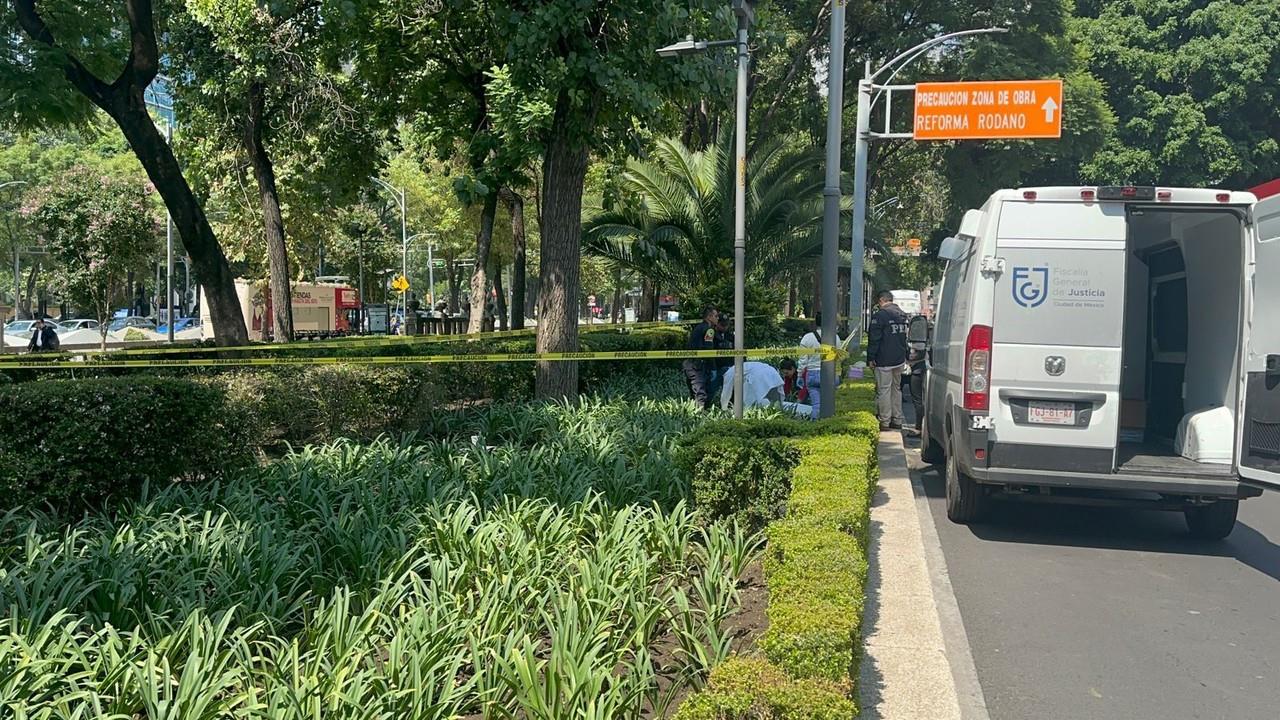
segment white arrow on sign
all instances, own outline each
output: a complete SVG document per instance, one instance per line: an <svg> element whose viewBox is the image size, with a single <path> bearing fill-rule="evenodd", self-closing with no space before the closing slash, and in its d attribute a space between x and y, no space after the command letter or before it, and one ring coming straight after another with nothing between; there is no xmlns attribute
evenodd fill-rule
<svg viewBox="0 0 1280 720"><path fill-rule="evenodd" d="M1059 107L1052 97L1048 97L1041 107L1045 113L1045 118L1046 122L1053 122L1055 112Z"/></svg>

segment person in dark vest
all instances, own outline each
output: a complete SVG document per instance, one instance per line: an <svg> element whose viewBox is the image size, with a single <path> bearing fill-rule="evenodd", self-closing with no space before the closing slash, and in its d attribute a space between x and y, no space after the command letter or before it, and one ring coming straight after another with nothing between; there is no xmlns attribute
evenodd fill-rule
<svg viewBox="0 0 1280 720"><path fill-rule="evenodd" d="M682 366L690 392L691 397L703 409L710 407L710 386L715 367L714 359L689 358L683 361ZM716 349L716 338L718 331L719 311L713 306L708 306L702 310L702 320L691 330L687 347L692 350L709 350Z"/></svg>
<svg viewBox="0 0 1280 720"><path fill-rule="evenodd" d="M877 409L881 430L901 429L903 424L902 391L902 376L908 361L908 332L909 318L893 301L893 295L888 291L880 291L877 296L878 308L871 318L868 335L867 365L874 369L876 383Z"/></svg>
<svg viewBox="0 0 1280 720"><path fill-rule="evenodd" d="M60 341L54 328L42 318L38 318L33 328L31 338L28 344L28 351L35 353L44 352L57 352L60 347Z"/></svg>

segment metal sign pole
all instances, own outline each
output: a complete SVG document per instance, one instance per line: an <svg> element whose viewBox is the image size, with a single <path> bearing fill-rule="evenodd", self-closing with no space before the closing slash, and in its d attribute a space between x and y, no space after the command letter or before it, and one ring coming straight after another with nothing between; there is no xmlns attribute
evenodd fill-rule
<svg viewBox="0 0 1280 720"><path fill-rule="evenodd" d="M828 106L824 200L822 295L823 315L821 331L824 343L836 346L838 305L837 287L841 189L841 134L843 107L845 13L845 0L834 0L832 7L830 37L829 69L827 82ZM822 401L819 409L821 417L833 417L835 407L836 361L824 359L821 365L820 385Z"/></svg>
<svg viewBox="0 0 1280 720"><path fill-rule="evenodd" d="M745 349L745 204L747 115L749 67L749 51L748 36L753 14L749 3L740 0L733 5L738 19L737 42L738 67L736 101L736 164L734 261L735 265L734 309L734 350L739 353ZM738 353L734 359L733 398L733 412L735 418L741 419L744 414L744 357Z"/></svg>
<svg viewBox="0 0 1280 720"><path fill-rule="evenodd" d="M854 172L853 207L851 234L851 259L849 309L849 319L852 337L849 347L857 349L860 345L863 322L863 286L865 243L865 231L867 208L867 172L870 132L870 117L872 84L868 77L870 73L870 63L864 67L864 78L859 82L858 91Z"/></svg>
<svg viewBox="0 0 1280 720"><path fill-rule="evenodd" d="M173 235L173 225L171 213L166 208L166 296L167 318L167 341L172 344L175 340L175 320L173 310L173 282L174 258ZM166 122L166 140L171 147L172 144L172 120Z"/></svg>

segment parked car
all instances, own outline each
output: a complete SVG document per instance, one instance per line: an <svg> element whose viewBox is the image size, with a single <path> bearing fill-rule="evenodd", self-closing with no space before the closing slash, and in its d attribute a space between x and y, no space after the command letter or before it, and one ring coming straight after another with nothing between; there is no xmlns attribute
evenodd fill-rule
<svg viewBox="0 0 1280 720"><path fill-rule="evenodd" d="M59 321L57 332L63 334L78 330L97 330L99 326L98 320L88 319L68 319L70 320Z"/></svg>
<svg viewBox="0 0 1280 720"><path fill-rule="evenodd" d="M176 320L174 324L174 333L183 331L190 328L197 327L200 325L200 319L195 317L183 317ZM168 324L162 324L155 328L157 333L168 334Z"/></svg>
<svg viewBox="0 0 1280 720"><path fill-rule="evenodd" d="M4 326L4 334L17 337L30 338L36 321L34 320L15 320ZM45 322L54 328L55 332L61 332L60 324L47 318Z"/></svg>
<svg viewBox="0 0 1280 720"><path fill-rule="evenodd" d="M156 326L155 322L149 318L137 316L127 316L129 317L120 318L113 320L109 326L110 331L118 332L130 328L155 330Z"/></svg>
<svg viewBox="0 0 1280 720"><path fill-rule="evenodd" d="M938 255L947 261L929 350L922 451L924 460L944 464L947 517L962 524L979 520L992 498L1112 504L1142 502L1147 508L1182 511L1192 535L1222 539L1235 527L1239 500L1280 486L1280 327L1275 314L1280 298L1280 196L1257 201L1249 192L1124 186L1028 188L995 192L981 209L967 211L956 236L944 240Z"/></svg>

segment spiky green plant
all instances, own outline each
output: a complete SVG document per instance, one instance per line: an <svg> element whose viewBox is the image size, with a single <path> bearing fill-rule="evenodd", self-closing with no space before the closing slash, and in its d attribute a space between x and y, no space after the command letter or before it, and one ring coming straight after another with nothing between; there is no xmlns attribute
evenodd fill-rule
<svg viewBox="0 0 1280 720"><path fill-rule="evenodd" d="M656 400L623 402L592 399L577 404L504 406L437 419L430 439L403 438L302 449L254 474L222 484L168 486L108 512L90 514L73 523L31 508L0 514L0 706L4 715L22 718L269 718L273 720L441 718L637 718L670 702L673 690L658 678L675 677L677 688L695 683L729 651L724 621L738 606L736 579L760 550L760 539L728 524L706 524L684 504L685 480L672 475L669 456L675 436L702 420L689 403Z"/></svg>

